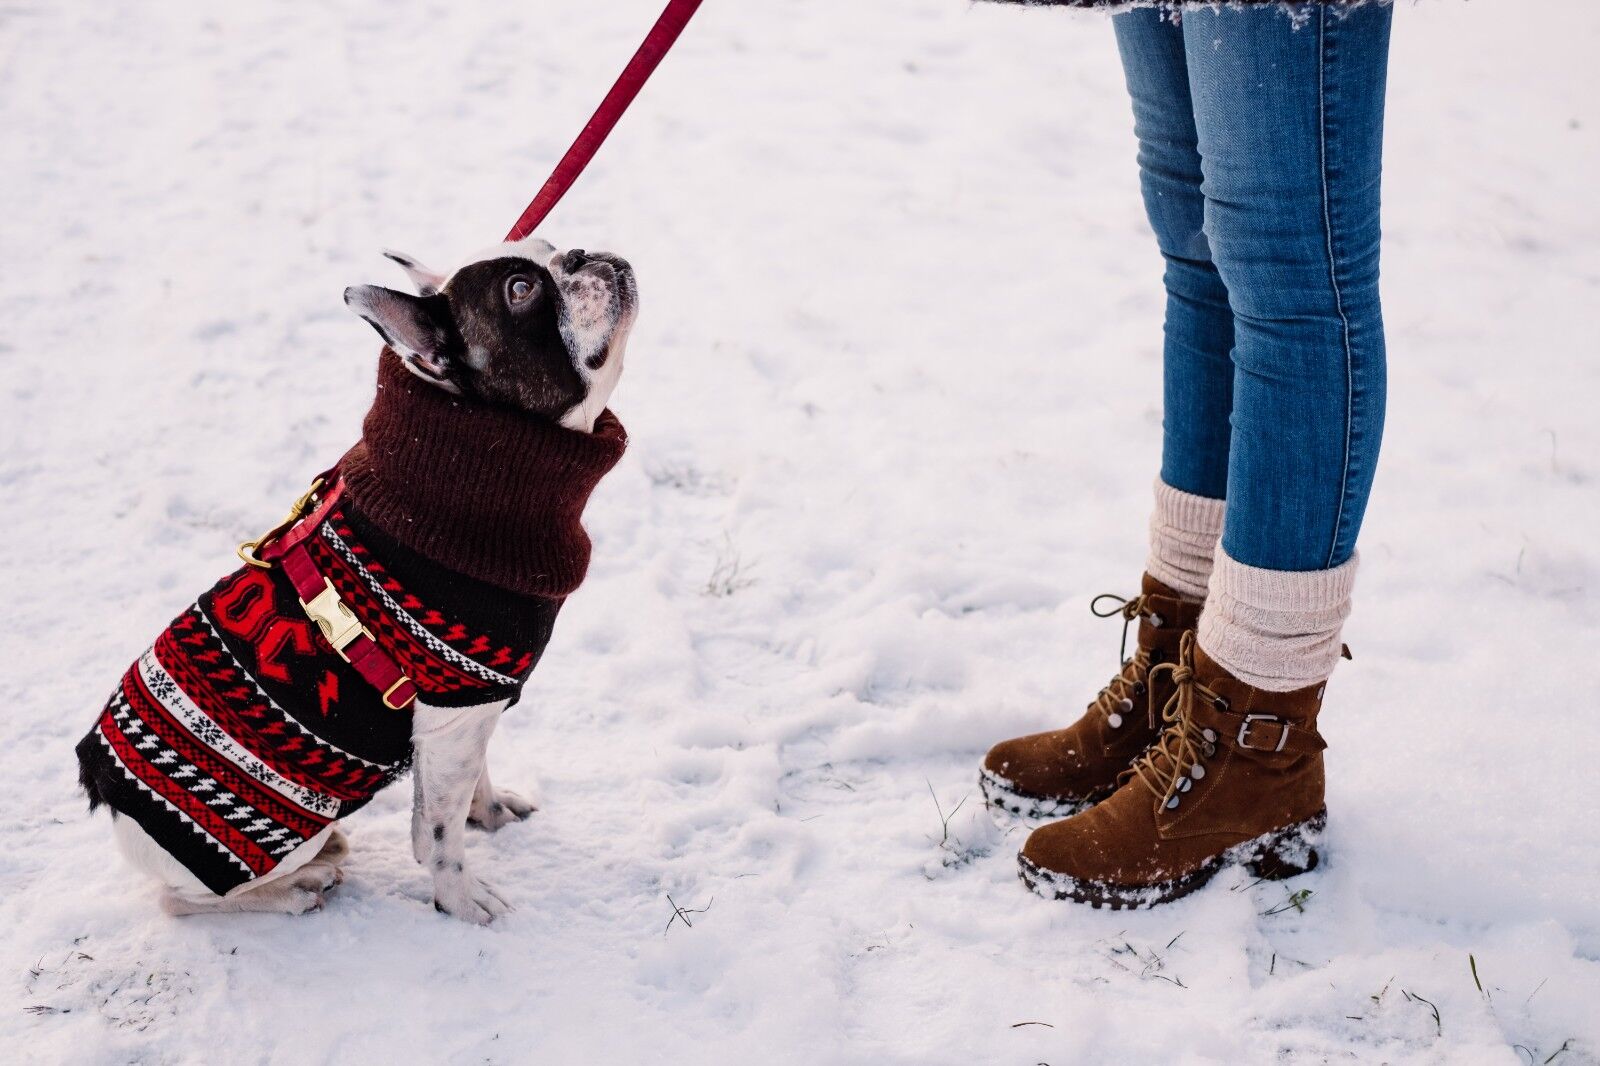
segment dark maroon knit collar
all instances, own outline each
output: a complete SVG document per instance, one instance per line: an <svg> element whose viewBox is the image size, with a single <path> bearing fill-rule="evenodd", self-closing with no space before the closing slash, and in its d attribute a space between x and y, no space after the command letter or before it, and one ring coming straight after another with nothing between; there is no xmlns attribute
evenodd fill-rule
<svg viewBox="0 0 1600 1066"><path fill-rule="evenodd" d="M502 408L464 402L408 373L390 348L380 356L377 396L363 423L363 438L339 463L351 500L362 515L402 545L451 570L522 595L563 598L577 588L585 575L591 543L580 522L583 509L598 480L620 460L628 441L623 426L609 410L602 412L591 434L567 429L551 421Z"/></svg>

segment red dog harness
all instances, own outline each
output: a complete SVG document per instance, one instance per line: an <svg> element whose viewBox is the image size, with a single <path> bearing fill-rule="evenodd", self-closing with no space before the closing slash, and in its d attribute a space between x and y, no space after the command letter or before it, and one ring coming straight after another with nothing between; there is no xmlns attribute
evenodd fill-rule
<svg viewBox="0 0 1600 1066"><path fill-rule="evenodd" d="M305 542L344 496L345 483L331 471L317 477L309 491L296 501L283 523L259 539L241 544L237 553L249 565L265 569L277 562L292 584L308 617L316 624L331 648L379 692L384 705L393 710L405 710L418 697L417 685L383 649L342 598L332 581L321 571ZM331 489L322 490L330 476L335 477Z"/></svg>

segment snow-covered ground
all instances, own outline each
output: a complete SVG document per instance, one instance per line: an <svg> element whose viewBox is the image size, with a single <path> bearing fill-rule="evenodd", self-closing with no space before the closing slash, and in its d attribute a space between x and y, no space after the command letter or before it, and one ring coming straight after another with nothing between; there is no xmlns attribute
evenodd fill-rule
<svg viewBox="0 0 1600 1066"><path fill-rule="evenodd" d="M656 14L657 0L217 5L26 0L0 8L0 478L7 619L0 634L0 1057L8 1062L1015 1063L1338 1061L1571 1064L1600 1061L1600 834L1595 821L1600 724L1600 66L1600 7L1591 0L1436 0L1397 11L1385 197L1392 403L1346 663L1329 691L1331 846L1324 869L1288 884L1252 885L1233 872L1191 899L1146 914L1109 914L1032 898L1014 878L1023 825L989 821L975 788L976 761L993 740L1069 720L1113 670L1117 629L1086 611L1092 593L1134 589L1158 444L1160 267L1137 197L1130 122L1108 24L1097 18L933 0L710 2L549 230L555 241L622 252L637 265L645 303L617 403L634 445L589 508L597 562L491 756L499 782L541 786L542 812L469 850L518 910L487 930L441 918L407 849L408 790L393 789L353 822L348 881L315 916L169 920L112 858L104 819L86 817L70 750L126 664L355 433L368 400L377 345L338 298L348 283L397 280L382 245L443 265L502 233Z"/></svg>

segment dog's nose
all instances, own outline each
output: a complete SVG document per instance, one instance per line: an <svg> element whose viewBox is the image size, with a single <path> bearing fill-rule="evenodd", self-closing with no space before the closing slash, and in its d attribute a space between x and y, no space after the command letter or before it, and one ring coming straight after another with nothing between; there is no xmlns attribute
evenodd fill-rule
<svg viewBox="0 0 1600 1066"><path fill-rule="evenodd" d="M580 268L588 261L588 255L584 249L572 249L567 251L563 257L563 268L570 273Z"/></svg>

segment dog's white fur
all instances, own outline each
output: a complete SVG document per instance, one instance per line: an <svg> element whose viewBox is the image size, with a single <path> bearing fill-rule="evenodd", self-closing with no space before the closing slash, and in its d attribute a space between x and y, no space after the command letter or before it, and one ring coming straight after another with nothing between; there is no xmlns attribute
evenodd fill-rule
<svg viewBox="0 0 1600 1066"><path fill-rule="evenodd" d="M607 358L598 370L592 371L585 365L580 363L579 372L589 387L583 401L560 418L560 424L567 428L592 433L595 422L606 407L620 377L622 370L628 334L631 327L631 316L637 312L635 307L628 321L618 324L611 338Z"/></svg>
<svg viewBox="0 0 1600 1066"><path fill-rule="evenodd" d="M486 924L511 909L501 895L470 872L465 859L465 832L468 822L491 832L528 816L536 807L518 793L494 789L488 772L486 750L507 700L463 708L440 708L418 700L413 708L413 805L411 835L414 858L431 872L436 909L476 924ZM348 843L336 822L295 849L266 875L241 885L224 896L216 895L126 816L113 815L114 838L128 862L163 885L162 908L172 915L241 912L302 913L320 908L326 891L342 880L340 864L349 854ZM570 347L580 352L598 347L597 320L583 304L589 297L583 269L568 275L561 266L561 252L545 241L533 237L487 250L468 262L514 254L544 262L577 311L572 322L562 324ZM607 359L594 371L579 354L576 367L589 388L584 402L561 418L563 427L590 433L620 377L626 343L637 309L636 300L609 332ZM421 289L440 289L449 279L404 256L391 254Z"/></svg>

